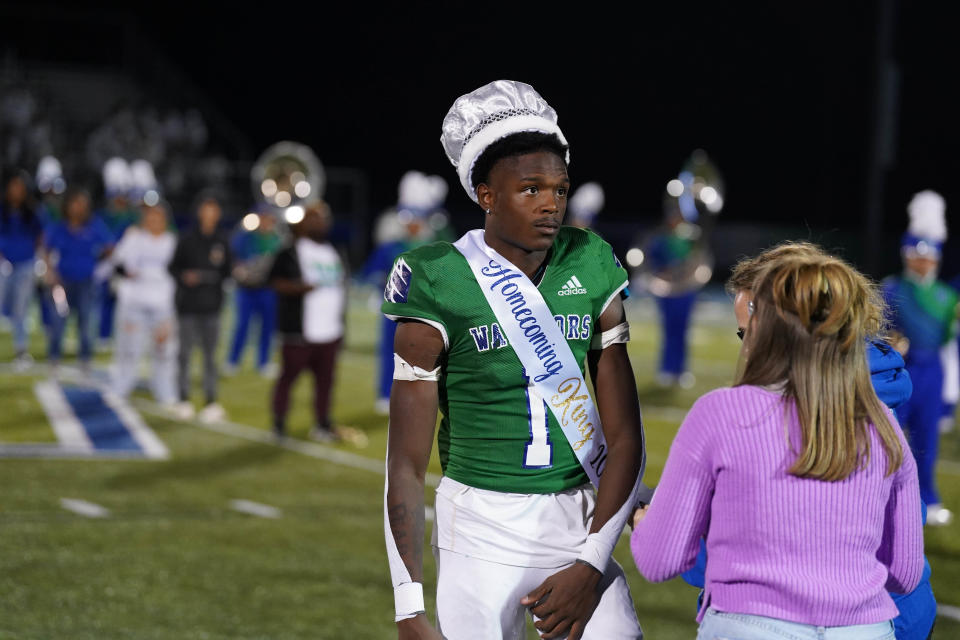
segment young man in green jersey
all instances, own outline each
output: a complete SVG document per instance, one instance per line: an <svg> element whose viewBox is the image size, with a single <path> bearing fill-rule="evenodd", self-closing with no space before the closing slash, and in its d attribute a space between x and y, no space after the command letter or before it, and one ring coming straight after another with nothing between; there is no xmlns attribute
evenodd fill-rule
<svg viewBox="0 0 960 640"><path fill-rule="evenodd" d="M485 210L485 229L472 231L455 243L433 243L398 257L385 291L384 314L398 322L388 448L385 528L400 638L522 638L525 612L529 609L543 638L642 638L622 569L609 557L637 500L643 465L643 437L636 388L625 345L629 335L622 301L628 277L608 244L590 231L561 226L566 208L568 150L553 110L528 84L498 80L458 99L445 119L442 142L469 196ZM444 474L437 491L433 545L438 567L437 630L426 621L422 592L422 546L424 531L424 480L439 410L443 414L437 441ZM594 405L582 376L588 364L597 397Z"/></svg>

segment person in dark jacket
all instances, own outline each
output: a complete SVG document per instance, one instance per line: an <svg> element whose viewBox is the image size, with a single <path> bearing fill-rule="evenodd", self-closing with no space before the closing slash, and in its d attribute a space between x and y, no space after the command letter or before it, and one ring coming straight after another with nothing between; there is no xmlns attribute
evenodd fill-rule
<svg viewBox="0 0 960 640"><path fill-rule="evenodd" d="M206 404L199 414L201 421L216 422L226 417L223 407L217 403L217 390L218 372L215 357L220 328L220 314L224 297L223 284L230 275L232 262L229 238L217 228L222 212L219 202L214 197L207 197L200 202L197 211L198 227L182 234L169 268L177 284L175 302L178 317L179 337L179 384L180 402L176 408L177 415L185 420L194 416L194 408L190 400L190 361L194 347L199 345L202 351L204 364L203 386Z"/></svg>

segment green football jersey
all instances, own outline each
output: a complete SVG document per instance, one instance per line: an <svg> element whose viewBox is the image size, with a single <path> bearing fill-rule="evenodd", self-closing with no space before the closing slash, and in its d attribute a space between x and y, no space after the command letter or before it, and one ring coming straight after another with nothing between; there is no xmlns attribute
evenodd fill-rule
<svg viewBox="0 0 960 640"><path fill-rule="evenodd" d="M584 484L589 481L555 417L535 391L463 255L451 243L436 242L402 254L395 263L384 294L383 313L392 320L417 319L436 327L444 336L446 351L439 383L439 404L442 417L438 438L440 460L445 475L471 487L510 493L553 493ZM583 372L591 344L599 349L599 335L594 343L594 328L603 309L627 286L627 274L609 244L591 231L562 226L548 256L547 266L538 287Z"/></svg>

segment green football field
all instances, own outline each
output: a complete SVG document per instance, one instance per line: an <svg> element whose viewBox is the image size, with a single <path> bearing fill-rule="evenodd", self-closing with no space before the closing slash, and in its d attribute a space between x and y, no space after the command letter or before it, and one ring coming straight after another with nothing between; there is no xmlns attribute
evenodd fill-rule
<svg viewBox="0 0 960 640"><path fill-rule="evenodd" d="M382 527L383 465L387 420L373 411L377 319L363 292L352 295L347 344L339 362L333 415L336 422L366 432L368 444L319 445L305 440L311 421L309 380L301 378L295 390L288 443L274 443L268 435L271 382L258 377L249 363L235 376L221 381L221 399L232 422L215 428L160 418L144 394L133 402L170 451L169 460L4 458L0 466L0 638L169 638L173 639L300 638L373 639L396 637ZM698 383L689 391L663 391L653 384L659 337L651 304L640 300L629 307L633 329L630 351L642 402L649 458L646 481L655 486L683 413L700 394L730 382L739 344L731 311L723 302L700 305L692 334L692 368ZM697 591L678 580L650 585L635 571L625 537L615 552L629 579L641 623L649 639L694 638ZM0 373L0 443L56 443L56 438L33 391L43 372L14 373L6 367ZM960 523L926 531L927 553L933 569L932 585L943 607L935 638L960 638ZM939 480L946 505L960 513L960 435L944 435ZM87 501L107 509L96 518L64 509L62 499ZM9 332L0 334L0 364L13 357ZM428 607L432 608L433 562L427 561ZM270 507L256 515L237 509L252 502ZM39 361L45 350L36 334L31 349ZM440 472L435 453L431 471Z"/></svg>

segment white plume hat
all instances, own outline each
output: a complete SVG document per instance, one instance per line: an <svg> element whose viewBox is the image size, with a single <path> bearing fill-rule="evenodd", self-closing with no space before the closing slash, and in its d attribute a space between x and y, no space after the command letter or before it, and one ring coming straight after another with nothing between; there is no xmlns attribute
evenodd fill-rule
<svg viewBox="0 0 960 640"><path fill-rule="evenodd" d="M36 183L41 192L46 192L54 189L55 183L59 180L61 184L65 186L65 182L63 182L63 175L62 166L59 160L50 154L41 158L39 162L36 174Z"/></svg>
<svg viewBox="0 0 960 640"><path fill-rule="evenodd" d="M125 159L118 157L113 157L105 162L102 172L104 187L106 192L110 195L127 194L131 189L133 185L133 176L130 166Z"/></svg>
<svg viewBox="0 0 960 640"><path fill-rule="evenodd" d="M574 218L588 222L592 221L603 208L605 201L605 196L604 191L600 184L595 182L589 182L580 186L571 197L569 201L569 209Z"/></svg>
<svg viewBox="0 0 960 640"><path fill-rule="evenodd" d="M448 189L446 182L441 177L427 175L419 171L408 171L401 179L398 191L398 207L424 212L441 206L446 196Z"/></svg>
<svg viewBox="0 0 960 640"><path fill-rule="evenodd" d="M442 127L441 143L450 162L456 167L461 185L473 201L477 202L476 189L471 180L471 174L478 157L493 143L512 134L529 131L556 135L565 147L567 142L558 125L556 111L527 83L499 79L458 98L445 116ZM569 164L569 150L564 160Z"/></svg>
<svg viewBox="0 0 960 640"><path fill-rule="evenodd" d="M908 233L919 238L941 243L947 239L947 230L945 218L946 203L943 197L935 191L925 190L915 194L907 206L910 222L908 228Z"/></svg>
<svg viewBox="0 0 960 640"><path fill-rule="evenodd" d="M141 195L147 191L152 190L157 188L157 181L153 166L149 161L143 159L133 160L130 166L130 170L132 178L133 189Z"/></svg>

